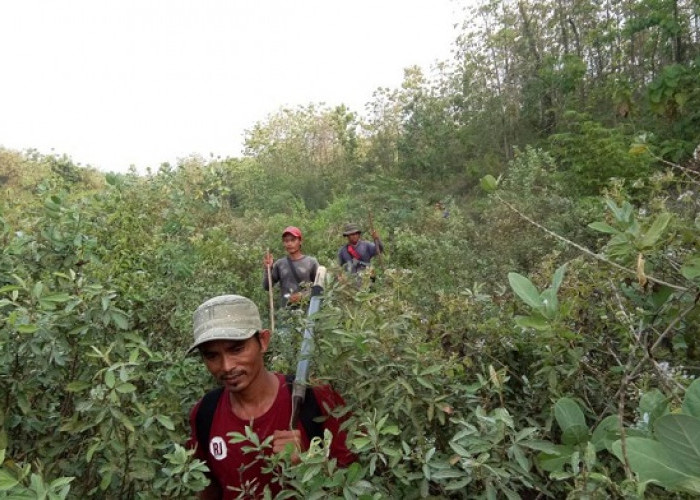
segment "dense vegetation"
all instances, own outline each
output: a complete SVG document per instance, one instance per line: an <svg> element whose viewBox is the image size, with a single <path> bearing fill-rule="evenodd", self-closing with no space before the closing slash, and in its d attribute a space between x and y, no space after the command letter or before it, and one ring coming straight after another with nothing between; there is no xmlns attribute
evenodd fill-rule
<svg viewBox="0 0 700 500"><path fill-rule="evenodd" d="M351 407L350 437L361 460L350 469L337 469L315 448L295 467L281 457L277 469L290 497L401 498L685 497L700 493L700 196L700 37L698 0L607 1L486 2L465 14L466 22L452 58L439 64L431 76L409 67L401 89L379 89L363 114L341 106L311 105L281 111L250 127L244 158L214 159L189 158L148 172L105 175L60 156L0 150L0 498L189 498L205 485L204 467L185 450L188 409L213 384L199 359L182 357L191 337L191 313L204 299L227 292L253 297L267 318L267 297L260 286L265 248L281 253L279 230L292 223L305 231L304 249L339 277L335 256L343 223L352 220L367 226L371 215L389 250L376 264L376 283L330 280L316 324L315 379L332 381ZM299 345L276 341L268 362L275 369L291 372Z"/></svg>

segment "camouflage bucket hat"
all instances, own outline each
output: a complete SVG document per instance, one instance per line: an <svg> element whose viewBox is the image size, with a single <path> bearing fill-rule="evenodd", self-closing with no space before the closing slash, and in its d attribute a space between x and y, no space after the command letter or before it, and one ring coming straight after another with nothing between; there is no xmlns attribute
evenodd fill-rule
<svg viewBox="0 0 700 500"><path fill-rule="evenodd" d="M257 306L248 298L237 295L223 295L208 300L199 306L193 314L193 329L194 341L188 350L188 354L202 344L214 340L244 340L253 336L255 332L262 329L262 323Z"/></svg>
<svg viewBox="0 0 700 500"><path fill-rule="evenodd" d="M359 225L353 223L349 223L344 226L343 236L347 236L351 234L357 233L361 233L362 232L359 226Z"/></svg>

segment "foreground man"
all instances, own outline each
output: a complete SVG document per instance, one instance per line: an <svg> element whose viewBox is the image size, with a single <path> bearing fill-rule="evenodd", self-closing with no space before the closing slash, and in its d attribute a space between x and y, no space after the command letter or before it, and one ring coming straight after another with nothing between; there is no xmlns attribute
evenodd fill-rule
<svg viewBox="0 0 700 500"><path fill-rule="evenodd" d="M236 295L224 295L209 300L198 307L194 314L194 342L187 353L198 350L208 370L224 388L220 394L212 391L195 405L190 414L191 436L189 446L197 446L196 456L206 462L211 472L211 485L200 494L201 499L261 498L267 485L274 497L281 489L281 485L271 482L272 475L261 472L266 461L257 457L257 452L245 452L241 449L252 444L246 441L232 445L228 434L234 431L245 435L245 428L250 427L262 441L272 435L272 447L266 450L266 454L279 453L289 444L300 450L306 450L310 442L308 424L301 421L297 429L289 430L292 396L285 375L268 371L262 357L269 347L271 332L263 329L257 306L247 298ZM328 386L321 386L307 391L304 407L310 403L319 415L326 417L322 426L333 434L329 457L336 459L340 466L347 466L356 458L346 447L346 434L340 430L341 420L327 415L329 409L344 405L343 399ZM204 437L201 432L208 426L209 430Z"/></svg>

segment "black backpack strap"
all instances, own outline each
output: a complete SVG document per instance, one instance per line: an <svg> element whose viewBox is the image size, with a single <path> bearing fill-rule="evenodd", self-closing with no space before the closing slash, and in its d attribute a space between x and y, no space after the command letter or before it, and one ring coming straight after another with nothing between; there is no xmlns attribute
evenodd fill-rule
<svg viewBox="0 0 700 500"><path fill-rule="evenodd" d="M223 392L223 387L219 387L207 393L202 399L195 417L196 434L198 446L202 448L207 457L209 454L209 440L213 418L220 398ZM316 437L323 439L324 425L316 419L322 416L321 410L315 397L313 389L307 386L304 401L300 410L300 420L305 431L310 440ZM285 378L287 387L291 395L295 375L286 375Z"/></svg>
<svg viewBox="0 0 700 500"><path fill-rule="evenodd" d="M213 419L218 402L223 392L223 387L219 387L207 393L202 399L195 417L196 434L198 445L204 451L205 455L209 456L209 446L208 446L211 428Z"/></svg>
<svg viewBox="0 0 700 500"><path fill-rule="evenodd" d="M291 258L287 255L286 259L291 272L297 284L298 288L301 283L301 281L299 277L296 269Z"/></svg>
<svg viewBox="0 0 700 500"><path fill-rule="evenodd" d="M323 440L324 428L323 423L318 421L318 417L322 416L321 410L317 401L312 387L307 387L305 394L304 401L301 407L299 418L306 433L311 441L315 436ZM293 390L293 385L295 376L292 374L285 375L286 384L291 394Z"/></svg>

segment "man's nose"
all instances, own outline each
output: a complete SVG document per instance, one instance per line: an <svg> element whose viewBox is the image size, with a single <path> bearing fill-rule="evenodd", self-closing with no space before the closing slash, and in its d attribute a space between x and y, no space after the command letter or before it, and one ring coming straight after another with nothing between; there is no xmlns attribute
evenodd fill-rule
<svg viewBox="0 0 700 500"><path fill-rule="evenodd" d="M222 366L223 370L227 372L231 371L235 368L237 363L236 361L236 357L228 353L223 356L222 362Z"/></svg>

